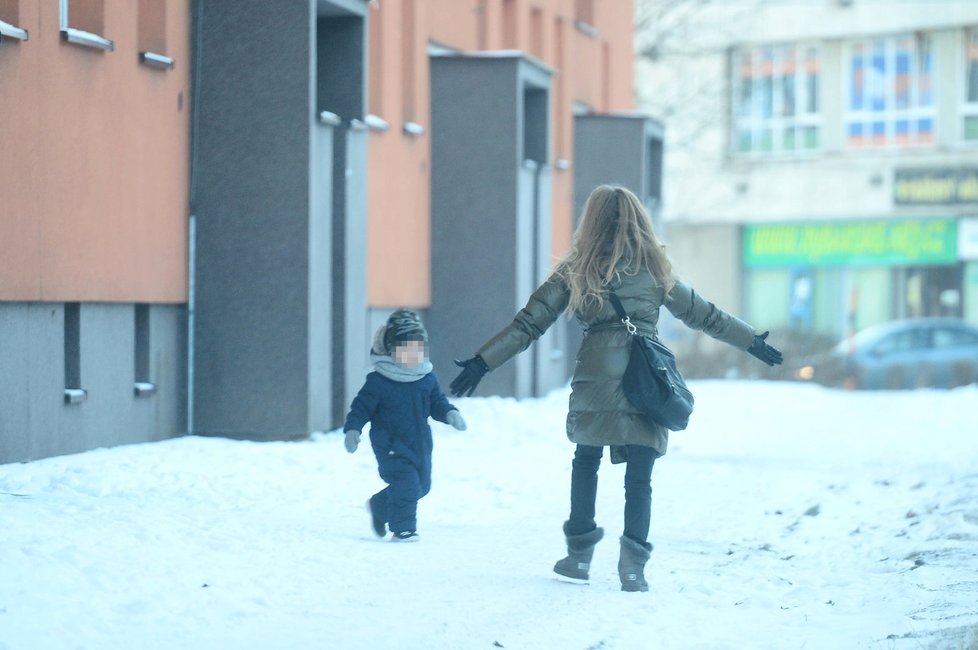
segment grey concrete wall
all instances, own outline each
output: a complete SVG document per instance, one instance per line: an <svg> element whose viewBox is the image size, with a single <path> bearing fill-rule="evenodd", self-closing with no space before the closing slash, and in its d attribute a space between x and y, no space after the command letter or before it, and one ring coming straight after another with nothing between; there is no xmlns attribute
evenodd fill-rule
<svg viewBox="0 0 978 650"><path fill-rule="evenodd" d="M361 291L358 304L348 299L348 281L355 291L366 283L356 279L365 273L363 256L334 258L335 247L366 241L350 234L350 224L363 224L365 211L365 139L347 140L349 121L363 116L366 3L316 1L281 3L212 0L204 4L196 29L199 38L196 212L197 222L194 401L194 432L260 439L293 438L337 425L331 405L336 384L342 383L343 347L335 348L332 341L346 336L349 320L367 318ZM344 122L338 129L318 123L318 114L325 109L338 114ZM258 33L274 39L274 46L255 46Z"/></svg>
<svg viewBox="0 0 978 650"><path fill-rule="evenodd" d="M447 381L457 373L452 358L468 358L492 335L509 323L520 307L516 296L517 280L516 249L517 245L518 179L522 151L519 139L518 72L516 59L490 59L435 57L431 59L432 217L432 303L427 322L435 371ZM480 394L513 395L516 383L516 364L507 364L487 376L480 387Z"/></svg>
<svg viewBox="0 0 978 650"><path fill-rule="evenodd" d="M648 118L636 116L589 114L575 117L574 175L574 197L575 215L579 217L588 196L595 187L602 184L619 184L633 191L644 201L654 194L658 194L662 183L655 182L656 165L661 163L652 159L651 141L659 130L655 122Z"/></svg>
<svg viewBox="0 0 978 650"><path fill-rule="evenodd" d="M149 380L156 385L156 394L141 397L135 396L135 327L134 304L83 303L80 308L80 351L81 387L87 391L87 400L77 404L64 404L64 306L59 303L0 303L0 358L5 359L0 369L0 388L4 396L0 403L0 463L29 460L124 444L159 440L182 434L186 429L186 335L186 309L179 305L151 305L149 309L150 333Z"/></svg>
<svg viewBox="0 0 978 650"><path fill-rule="evenodd" d="M551 186L547 156L549 148L549 72L520 57L476 57L432 57L432 280L433 302L428 318L433 364L447 383L458 373L451 360L472 356L483 343L509 323L550 270ZM552 362L558 333L548 332L531 352L523 353L485 377L478 393L525 396L542 393L566 380L562 365Z"/></svg>
<svg viewBox="0 0 978 650"><path fill-rule="evenodd" d="M201 24L196 25L200 46L198 69L196 187L197 234L194 375L194 432L266 439L308 434L309 239L313 56L311 35L313 15L308 2L270 3L259 0L212 0L203 4ZM257 34L276 35L274 46L258 47Z"/></svg>
<svg viewBox="0 0 978 650"><path fill-rule="evenodd" d="M576 116L574 120L574 201L575 219L579 220L588 196L595 187L604 184L618 184L636 193L650 211L659 235L665 235L659 216L661 201L661 126L655 121L643 116L623 115L588 114ZM578 350L582 336L581 328L576 324L567 330L568 338L567 346L574 351ZM573 352L566 360L569 369L573 371L574 357Z"/></svg>

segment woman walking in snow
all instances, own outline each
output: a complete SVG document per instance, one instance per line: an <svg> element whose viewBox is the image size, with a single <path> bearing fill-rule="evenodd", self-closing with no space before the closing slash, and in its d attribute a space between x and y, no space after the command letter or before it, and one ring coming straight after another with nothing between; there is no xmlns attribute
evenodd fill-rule
<svg viewBox="0 0 978 650"><path fill-rule="evenodd" d="M673 275L671 264L640 200L624 187L602 185L590 194L570 252L561 260L553 274L533 294L514 320L480 348L473 358L455 362L463 368L449 388L455 396L471 395L484 375L526 349L552 325L563 311L574 315L586 330L573 374L566 427L568 438L577 445L572 465L570 515L563 525L568 555L556 563L553 571L570 580L586 581L595 546L605 532L595 522L597 473L605 446L610 447L612 462L626 462L624 523L618 567L622 591L648 591L643 571L653 546L648 542L651 513L651 474L654 461L666 452L669 431L640 413L624 396L621 383L631 349L630 335L608 299L608 290L614 290L640 334L656 337L659 309L662 305L686 325L747 352L770 365L782 363L782 353L766 343L767 332L757 335L752 327L706 301Z"/></svg>
<svg viewBox="0 0 978 650"><path fill-rule="evenodd" d="M362 426L371 421L370 442L377 461L379 475L389 485L366 501L377 537L385 536L389 525L393 541L417 541L417 502L430 491L433 441L428 416L462 430L467 429L464 419L443 393L426 354L427 333L417 314L411 310L399 309L392 313L385 324L375 334L370 356L375 371L368 374L364 385L354 399L344 425L346 450L353 454L359 445Z"/></svg>

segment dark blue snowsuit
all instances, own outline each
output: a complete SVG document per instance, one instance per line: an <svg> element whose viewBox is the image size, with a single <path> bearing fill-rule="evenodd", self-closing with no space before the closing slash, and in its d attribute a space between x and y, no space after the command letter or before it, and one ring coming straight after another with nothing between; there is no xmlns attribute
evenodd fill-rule
<svg viewBox="0 0 978 650"><path fill-rule="evenodd" d="M392 532L413 531L417 528L417 501L429 492L431 485L431 464L433 444L428 417L447 423L447 413L456 408L447 400L433 371L414 381L404 382L394 381L375 371L368 374L364 385L354 399L343 430L360 430L369 420L371 445L378 463L379 475L389 485L370 499L372 512L387 521Z"/></svg>

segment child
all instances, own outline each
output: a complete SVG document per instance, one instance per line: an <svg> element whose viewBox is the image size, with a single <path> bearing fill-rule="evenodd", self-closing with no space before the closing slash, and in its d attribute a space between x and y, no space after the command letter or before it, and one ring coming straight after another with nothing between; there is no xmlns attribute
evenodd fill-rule
<svg viewBox="0 0 978 650"><path fill-rule="evenodd" d="M384 537L388 523L392 534L391 541L417 541L417 501L429 492L431 484L432 434L427 420L430 416L461 431L467 427L460 413L446 398L426 356L427 333L417 314L410 310L398 309L375 334L370 357L375 371L368 374L364 385L354 399L344 425L346 450L352 454L358 448L362 426L371 421L370 442L377 461L379 474L388 485L368 500L367 508L371 515L373 528L378 537Z"/></svg>

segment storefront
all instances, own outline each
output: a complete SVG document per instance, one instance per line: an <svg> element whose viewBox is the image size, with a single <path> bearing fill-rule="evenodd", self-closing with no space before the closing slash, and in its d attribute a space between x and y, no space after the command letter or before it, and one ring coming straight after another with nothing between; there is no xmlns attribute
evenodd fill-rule
<svg viewBox="0 0 978 650"><path fill-rule="evenodd" d="M978 243L959 249L959 230L966 231L970 243L975 236L973 219L935 218L897 218L853 221L801 222L745 226L742 241L746 314L750 322L765 323L765 327L781 327L839 337L849 332L892 319L931 316L965 317L978 322L978 262L966 262L965 254L978 258Z"/></svg>

